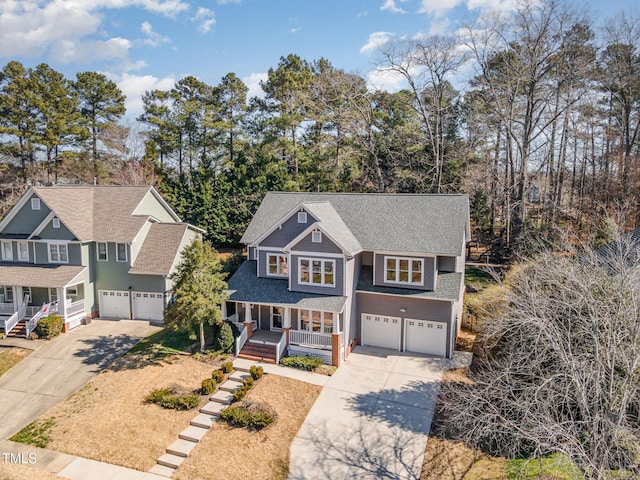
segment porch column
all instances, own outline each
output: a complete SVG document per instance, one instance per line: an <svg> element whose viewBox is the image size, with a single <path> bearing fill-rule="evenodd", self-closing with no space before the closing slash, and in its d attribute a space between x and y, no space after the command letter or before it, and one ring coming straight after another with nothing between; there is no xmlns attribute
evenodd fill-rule
<svg viewBox="0 0 640 480"><path fill-rule="evenodd" d="M245 313L245 319L244 324L247 329L247 338L251 338L252 336L253 328L253 324L251 310L251 304L249 303L244 303Z"/></svg>
<svg viewBox="0 0 640 480"><path fill-rule="evenodd" d="M225 300L224 299L221 303L222 319L225 320L228 318L227 311L227 305Z"/></svg>
<svg viewBox="0 0 640 480"><path fill-rule="evenodd" d="M283 320L283 325L282 330L286 335L286 344L289 345L289 332L291 327L291 323L290 312L291 311L290 307L285 307L284 309Z"/></svg>
<svg viewBox="0 0 640 480"><path fill-rule="evenodd" d="M333 331L331 337L331 341L332 349L331 353L332 361L332 366L340 367L341 355L342 335L339 330L339 317L337 313L333 311Z"/></svg>

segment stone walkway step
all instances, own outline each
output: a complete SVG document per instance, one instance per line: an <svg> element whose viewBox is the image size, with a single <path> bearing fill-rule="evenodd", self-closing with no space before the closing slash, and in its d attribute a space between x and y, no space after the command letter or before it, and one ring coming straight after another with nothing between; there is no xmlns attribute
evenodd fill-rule
<svg viewBox="0 0 640 480"><path fill-rule="evenodd" d="M238 381L230 379L229 379L219 386L220 390L233 393L232 392L243 385L242 381Z"/></svg>
<svg viewBox="0 0 640 480"><path fill-rule="evenodd" d="M191 420L190 425L193 426L208 429L217 421L218 417L217 415L211 415L201 413Z"/></svg>
<svg viewBox="0 0 640 480"><path fill-rule="evenodd" d="M235 371L229 376L228 380L242 383L242 381L250 376L250 374L245 372L239 371Z"/></svg>
<svg viewBox="0 0 640 480"><path fill-rule="evenodd" d="M243 366L245 365L236 366L234 363L234 368L236 372L243 373L249 373L250 371L250 366ZM251 362L247 362L250 363L253 365L253 363Z"/></svg>
<svg viewBox="0 0 640 480"><path fill-rule="evenodd" d="M206 433L208 429L206 428L193 426L189 426L189 427L182 431L178 435L180 439L187 440L193 442L199 442L203 438Z"/></svg>
<svg viewBox="0 0 640 480"><path fill-rule="evenodd" d="M230 404L233 397L233 395L229 392L219 390L209 397L211 401L213 401L221 403L226 405Z"/></svg>
<svg viewBox="0 0 640 480"><path fill-rule="evenodd" d="M187 440L179 439L166 449L167 453L186 458L189 454L195 447L198 443Z"/></svg>
<svg viewBox="0 0 640 480"><path fill-rule="evenodd" d="M225 408L225 405L219 402L210 401L210 402L205 405L199 410L201 413L213 416L218 416L223 408Z"/></svg>
<svg viewBox="0 0 640 480"><path fill-rule="evenodd" d="M163 455L157 459L157 463L161 465L176 469L183 463L186 458L185 457L167 453Z"/></svg>
<svg viewBox="0 0 640 480"><path fill-rule="evenodd" d="M169 478L174 474L175 470L174 468L168 467L164 465L156 464L154 467L149 470L149 473L151 473Z"/></svg>

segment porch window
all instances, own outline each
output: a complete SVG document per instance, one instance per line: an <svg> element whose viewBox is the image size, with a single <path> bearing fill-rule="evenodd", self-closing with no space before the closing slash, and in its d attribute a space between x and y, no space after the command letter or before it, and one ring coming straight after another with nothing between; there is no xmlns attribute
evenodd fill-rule
<svg viewBox="0 0 640 480"><path fill-rule="evenodd" d="M77 285L75 285L73 286L67 287L66 292L68 296L72 297L76 297L78 294L78 289Z"/></svg>
<svg viewBox="0 0 640 480"><path fill-rule="evenodd" d="M3 241L2 243L1 241L2 249L2 259L5 260L12 261L13 257L12 242L7 242Z"/></svg>
<svg viewBox="0 0 640 480"><path fill-rule="evenodd" d="M385 257L385 282L418 285L423 285L423 260L419 259L406 258L402 257Z"/></svg>
<svg viewBox="0 0 640 480"><path fill-rule="evenodd" d="M18 257L19 261L29 261L29 251L28 242L18 242Z"/></svg>
<svg viewBox="0 0 640 480"><path fill-rule="evenodd" d="M22 297L28 296L28 303L31 303L32 299L32 295L31 288L30 286L23 286L22 289Z"/></svg>
<svg viewBox="0 0 640 480"><path fill-rule="evenodd" d="M4 294L5 302L8 303L13 303L14 299L13 292L13 288L9 286L4 286Z"/></svg>
<svg viewBox="0 0 640 480"><path fill-rule="evenodd" d="M49 288L49 301L52 302L56 302L58 299L57 292L57 288Z"/></svg>
<svg viewBox="0 0 640 480"><path fill-rule="evenodd" d="M275 276L287 276L288 272L288 263L286 255L270 254L268 256L268 274Z"/></svg>
<svg viewBox="0 0 640 480"><path fill-rule="evenodd" d="M68 263L69 261L68 255L67 244L49 243L49 263Z"/></svg>
<svg viewBox="0 0 640 480"><path fill-rule="evenodd" d="M272 306L271 309L271 330L281 330L283 325L284 308L280 307Z"/></svg>
<svg viewBox="0 0 640 480"><path fill-rule="evenodd" d="M333 332L333 315L331 312L327 312L304 310L300 310L300 329L303 330L321 333L325 333L329 334Z"/></svg>
<svg viewBox="0 0 640 480"><path fill-rule="evenodd" d="M335 286L335 279L334 275L335 269L335 260L326 260L303 258L299 258L299 284L306 284L331 287Z"/></svg>
<svg viewBox="0 0 640 480"><path fill-rule="evenodd" d="M97 244L97 260L100 261L106 261L108 260L108 256L107 243L99 242Z"/></svg>
<svg viewBox="0 0 640 480"><path fill-rule="evenodd" d="M116 261L119 262L126 262L127 260L127 253L126 244L124 243L116 243Z"/></svg>

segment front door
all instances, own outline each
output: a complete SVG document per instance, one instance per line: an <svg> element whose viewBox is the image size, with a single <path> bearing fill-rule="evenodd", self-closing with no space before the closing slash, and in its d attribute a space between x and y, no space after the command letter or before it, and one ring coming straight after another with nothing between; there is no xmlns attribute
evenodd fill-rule
<svg viewBox="0 0 640 480"><path fill-rule="evenodd" d="M282 307L271 306L270 319L270 329L272 330L281 331L283 324L284 308Z"/></svg>

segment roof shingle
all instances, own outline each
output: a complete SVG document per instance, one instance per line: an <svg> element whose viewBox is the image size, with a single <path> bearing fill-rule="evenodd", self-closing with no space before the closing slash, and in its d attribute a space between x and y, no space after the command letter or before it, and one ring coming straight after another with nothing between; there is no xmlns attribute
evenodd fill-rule
<svg viewBox="0 0 640 480"><path fill-rule="evenodd" d="M135 263L128 272L134 274L143 274L166 275L170 273L174 261L179 252L180 246L186 231L190 226L185 223L153 223L136 258Z"/></svg>

